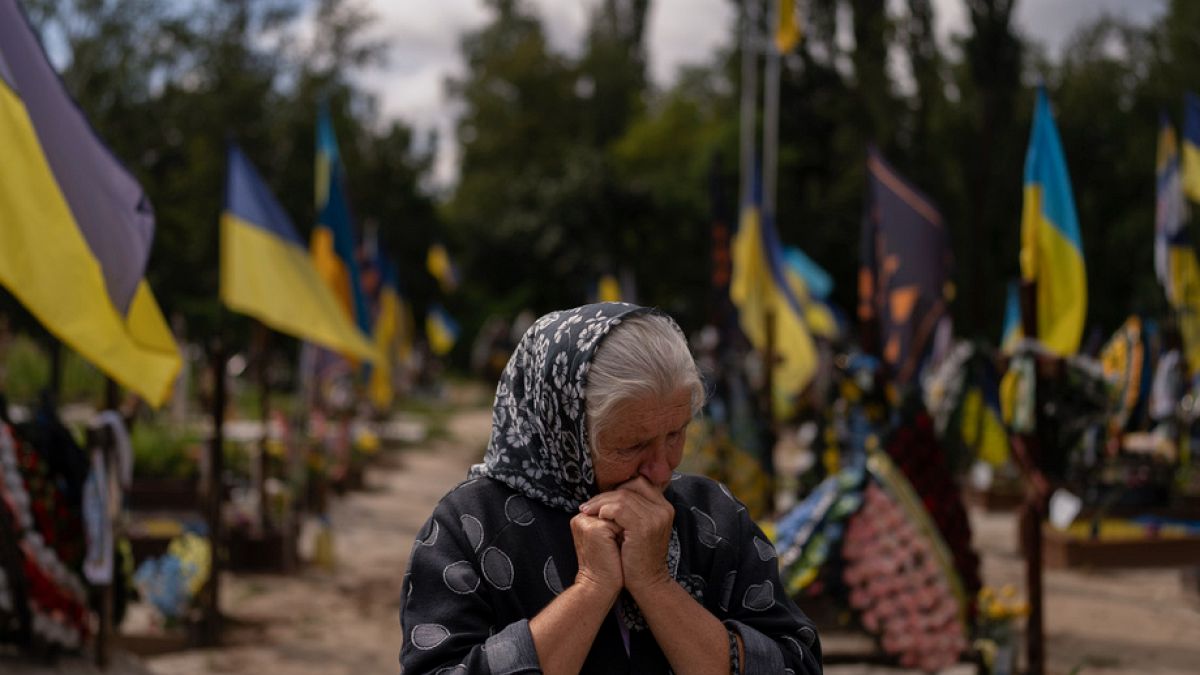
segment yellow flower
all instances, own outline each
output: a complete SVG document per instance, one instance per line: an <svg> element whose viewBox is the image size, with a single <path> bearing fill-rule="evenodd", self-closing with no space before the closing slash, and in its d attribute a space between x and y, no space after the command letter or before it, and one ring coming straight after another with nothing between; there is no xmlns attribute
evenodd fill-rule
<svg viewBox="0 0 1200 675"><path fill-rule="evenodd" d="M995 603L988 606L985 611L987 618L994 620L1000 620L1008 618L1006 608L1005 606L999 603Z"/></svg>
<svg viewBox="0 0 1200 675"><path fill-rule="evenodd" d="M822 452L822 463L828 474L832 474L837 473L840 469L840 454L836 447L831 447Z"/></svg>
<svg viewBox="0 0 1200 675"><path fill-rule="evenodd" d="M377 435L370 431L364 430L357 434L355 440L355 444L358 449L365 454L373 454L380 449L380 441Z"/></svg>
<svg viewBox="0 0 1200 675"><path fill-rule="evenodd" d="M981 655L986 666L991 669L995 661L996 654L998 650L998 646L994 640L981 638L974 641L974 646Z"/></svg>

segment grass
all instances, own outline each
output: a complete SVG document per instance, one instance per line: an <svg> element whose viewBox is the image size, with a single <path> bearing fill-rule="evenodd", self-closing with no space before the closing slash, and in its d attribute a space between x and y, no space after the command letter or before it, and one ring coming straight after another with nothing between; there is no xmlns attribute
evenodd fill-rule
<svg viewBox="0 0 1200 675"><path fill-rule="evenodd" d="M26 404L36 401L41 391L51 386L51 357L44 346L27 335L16 335L4 348L0 357L0 388L13 404ZM101 402L104 396L105 376L77 353L64 346L61 349L61 379L58 388L60 402Z"/></svg>

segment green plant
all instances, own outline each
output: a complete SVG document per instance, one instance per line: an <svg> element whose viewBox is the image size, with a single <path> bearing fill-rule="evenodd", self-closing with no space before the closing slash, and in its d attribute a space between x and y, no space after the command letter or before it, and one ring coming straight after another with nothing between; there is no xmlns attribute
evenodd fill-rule
<svg viewBox="0 0 1200 675"><path fill-rule="evenodd" d="M131 442L134 452L134 468L136 476L151 478L191 478L198 474L198 453L203 449L199 436L196 432L176 427L151 423L142 423L134 426L131 435Z"/></svg>
<svg viewBox="0 0 1200 675"><path fill-rule="evenodd" d="M14 337L8 346L2 362L3 390L14 403L35 401L38 393L49 384L50 374L50 360L38 343L26 335L19 335Z"/></svg>
<svg viewBox="0 0 1200 675"><path fill-rule="evenodd" d="M89 362L73 351L64 350L62 367L61 396L62 401L79 401L92 402L99 404L103 399L105 387L105 376Z"/></svg>

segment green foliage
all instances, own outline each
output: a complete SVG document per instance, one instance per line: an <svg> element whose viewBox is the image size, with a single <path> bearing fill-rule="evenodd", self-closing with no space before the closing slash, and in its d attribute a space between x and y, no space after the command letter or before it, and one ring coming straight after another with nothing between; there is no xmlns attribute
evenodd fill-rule
<svg viewBox="0 0 1200 675"><path fill-rule="evenodd" d="M48 357L38 344L26 336L17 336L10 341L4 355L2 388L11 403L35 402L38 394L48 385L50 378L50 362Z"/></svg>
<svg viewBox="0 0 1200 675"><path fill-rule="evenodd" d="M200 453L204 451L199 434L176 425L154 422L143 422L133 426L130 437L134 453L134 471L136 476L150 478L192 478L198 476Z"/></svg>
<svg viewBox="0 0 1200 675"><path fill-rule="evenodd" d="M64 350L61 389L61 401L66 402L83 402L99 405L103 400L106 384L106 378L102 373L75 352L70 350Z"/></svg>
<svg viewBox="0 0 1200 675"><path fill-rule="evenodd" d="M315 109L324 100L332 110L356 218L378 228L385 249L398 259L403 285L420 318L431 300L443 301L464 326L463 345L491 312L511 317L524 307L539 311L585 302L600 274L628 270L637 281L640 302L665 307L691 327L708 317L709 228L715 217L732 223L731 205L715 206L714 192L737 195L739 35L712 62L689 68L668 89L655 88L647 74L649 0L596 1L580 49L556 52L528 1L488 0L489 22L460 38L464 71L445 85L458 107L459 181L440 205L427 188L435 138L419 138L403 123L384 124L354 76L383 56L383 44L367 34L373 18L357 0L203 0L178 4L143 0L24 0L32 20L68 54L64 80L101 135L142 181L156 209L158 228L147 275L168 315L181 314L192 337L223 333L231 345L245 345L250 322L220 309L217 298L217 236L227 140L240 142L306 238L315 215L312 194ZM1153 161L1158 112L1165 109L1178 126L1182 92L1200 89L1200 4L1171 0L1162 19L1146 27L1108 16L1081 28L1053 58L1013 28L1015 0L965 0L968 29L947 48L933 38L938 2L911 0L901 10L873 0L813 0L804 4L806 39L782 61L777 221L783 242L799 246L831 272L836 282L833 301L845 310L854 307L867 145L875 142L894 165L939 204L955 247L956 325L966 335L995 339L1000 329L1005 283L1017 275L1023 167L1035 83L1045 82L1055 108L1075 191L1089 276L1089 325L1107 334L1131 311L1163 312L1164 302L1152 272ZM444 299L423 267L426 250L435 238L447 241L465 280L459 292ZM13 398L34 394L49 375L32 350L10 354L5 386ZM299 48L288 38L311 5L323 24L311 43ZM14 317L14 329L28 329L29 318L2 297L0 310ZM92 397L96 380L81 371L70 390ZM760 28L765 28L767 0L758 1Z"/></svg>

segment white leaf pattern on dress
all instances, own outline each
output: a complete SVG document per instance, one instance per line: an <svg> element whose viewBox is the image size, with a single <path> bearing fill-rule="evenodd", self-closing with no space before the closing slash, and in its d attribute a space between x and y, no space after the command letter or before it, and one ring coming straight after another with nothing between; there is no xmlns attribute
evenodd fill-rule
<svg viewBox="0 0 1200 675"><path fill-rule="evenodd" d="M708 548L716 548L725 540L717 531L716 523L711 516L695 507L691 507L691 512L697 516L697 535L701 543Z"/></svg>
<svg viewBox="0 0 1200 675"><path fill-rule="evenodd" d="M511 522L521 526L527 526L532 524L535 520L532 508L521 495L510 495L505 502L504 511L507 519Z"/></svg>
<svg viewBox="0 0 1200 675"><path fill-rule="evenodd" d="M769 580L765 580L763 583L750 585L745 594L742 603L745 608L754 611L764 611L773 607L775 603L774 596L774 588L773 583Z"/></svg>
<svg viewBox="0 0 1200 675"><path fill-rule="evenodd" d="M757 536L754 535L753 542L760 560L766 562L777 557L777 553L775 548L772 544Z"/></svg>
<svg viewBox="0 0 1200 675"><path fill-rule="evenodd" d="M484 537L484 533L482 525L478 518L469 514L465 514L460 517L460 522L468 541L472 547L473 551L478 552Z"/></svg>
<svg viewBox="0 0 1200 675"><path fill-rule="evenodd" d="M507 590L512 587L514 576L514 566L508 555L496 547L489 547L484 553L481 559L483 573L489 584L500 590Z"/></svg>
<svg viewBox="0 0 1200 675"><path fill-rule="evenodd" d="M449 589L455 593L462 595L473 593L479 587L479 578L468 561L457 561L447 566L443 571L443 581Z"/></svg>
<svg viewBox="0 0 1200 675"><path fill-rule="evenodd" d="M543 568L543 578L549 590L556 596L562 593L564 590L555 564L552 556L547 558Z"/></svg>
<svg viewBox="0 0 1200 675"><path fill-rule="evenodd" d="M440 624L428 623L415 626L411 632L410 637L410 642L417 648L423 650L429 650L435 648L450 637L450 631L444 626Z"/></svg>
<svg viewBox="0 0 1200 675"><path fill-rule="evenodd" d="M434 519L431 523L431 527L430 534L423 539L416 539L416 543L425 547L431 547L435 545L437 541L439 533L439 523Z"/></svg>

